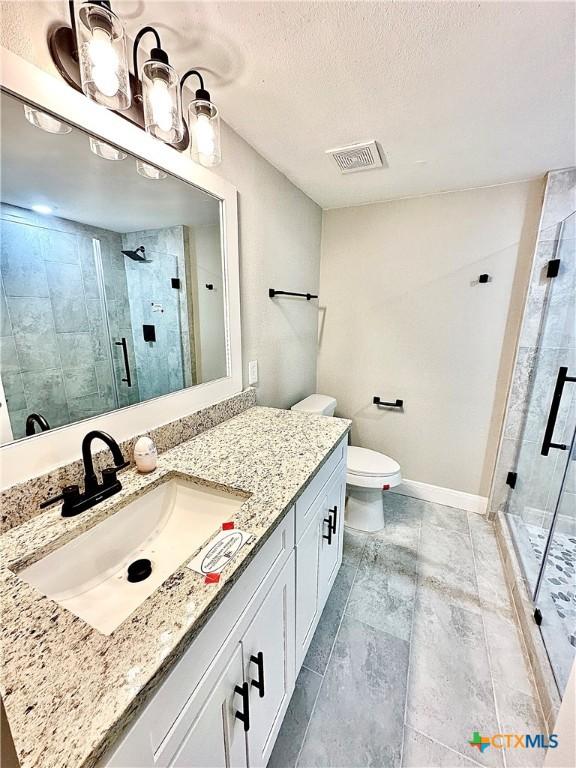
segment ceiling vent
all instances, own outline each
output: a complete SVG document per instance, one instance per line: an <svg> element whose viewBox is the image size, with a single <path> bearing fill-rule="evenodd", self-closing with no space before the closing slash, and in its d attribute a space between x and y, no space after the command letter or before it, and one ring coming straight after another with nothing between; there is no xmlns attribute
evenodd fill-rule
<svg viewBox="0 0 576 768"><path fill-rule="evenodd" d="M385 158L382 157L375 141L369 141L329 150L325 153L330 155L342 173L344 174L384 167L386 167Z"/></svg>

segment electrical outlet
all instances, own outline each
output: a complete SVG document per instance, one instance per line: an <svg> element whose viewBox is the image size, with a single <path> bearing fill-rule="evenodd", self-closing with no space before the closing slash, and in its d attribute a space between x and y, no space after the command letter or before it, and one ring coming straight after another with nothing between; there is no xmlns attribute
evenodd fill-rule
<svg viewBox="0 0 576 768"><path fill-rule="evenodd" d="M258 383L258 363L256 360L248 362L248 385L254 385Z"/></svg>

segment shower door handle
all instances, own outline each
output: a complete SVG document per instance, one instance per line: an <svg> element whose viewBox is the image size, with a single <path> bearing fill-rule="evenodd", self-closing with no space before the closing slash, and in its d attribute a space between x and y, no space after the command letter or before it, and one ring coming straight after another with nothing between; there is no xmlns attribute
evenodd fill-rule
<svg viewBox="0 0 576 768"><path fill-rule="evenodd" d="M568 376L568 367L560 367L558 373L549 413L548 419L541 450L541 455L547 456L551 448L562 450L566 450L568 446L565 444L553 442L553 436L565 382L576 382L576 377Z"/></svg>
<svg viewBox="0 0 576 768"><path fill-rule="evenodd" d="M131 380L131 376L127 345L126 337L122 337L120 341L116 341L115 344L122 347L124 364L125 370L125 377L120 380L127 383L128 388L132 386Z"/></svg>

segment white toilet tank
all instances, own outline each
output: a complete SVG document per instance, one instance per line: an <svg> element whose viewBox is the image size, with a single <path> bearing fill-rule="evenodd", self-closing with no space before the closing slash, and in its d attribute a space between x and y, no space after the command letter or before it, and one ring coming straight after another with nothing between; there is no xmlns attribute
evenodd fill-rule
<svg viewBox="0 0 576 768"><path fill-rule="evenodd" d="M313 394L291 406L291 410L294 410L306 412L318 415L333 416L334 414L337 403L336 399L332 397L320 394Z"/></svg>

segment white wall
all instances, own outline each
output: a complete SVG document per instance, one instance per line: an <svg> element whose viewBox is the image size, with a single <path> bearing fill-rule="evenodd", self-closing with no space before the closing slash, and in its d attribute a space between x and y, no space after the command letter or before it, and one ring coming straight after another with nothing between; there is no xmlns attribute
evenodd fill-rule
<svg viewBox="0 0 576 768"><path fill-rule="evenodd" d="M224 123L222 129L223 163L215 171L239 189L239 210L244 383L247 383L247 365L250 360L258 359L260 380L257 391L258 403L286 407L315 389L317 309L314 302L293 302L268 299L268 287L318 292L321 225L321 209ZM0 44L51 73L55 73L46 42L48 30L53 23L68 23L68 4L62 0L50 2L1 2Z"/></svg>
<svg viewBox="0 0 576 768"><path fill-rule="evenodd" d="M226 375L226 357L224 315L224 304L220 229L217 225L196 227L192 229L197 275L197 324L198 322L196 357L198 381L209 381ZM210 291L205 287L209 284L213 286Z"/></svg>
<svg viewBox="0 0 576 768"><path fill-rule="evenodd" d="M543 182L535 181L328 211L324 211L321 269L318 390L338 398L338 414L354 419L352 443L384 452L399 460L405 478L486 497L493 468L542 197ZM375 394L387 400L404 399L404 412L380 410L371 403ZM489 284L470 286L471 282L485 271L493 277Z"/></svg>

